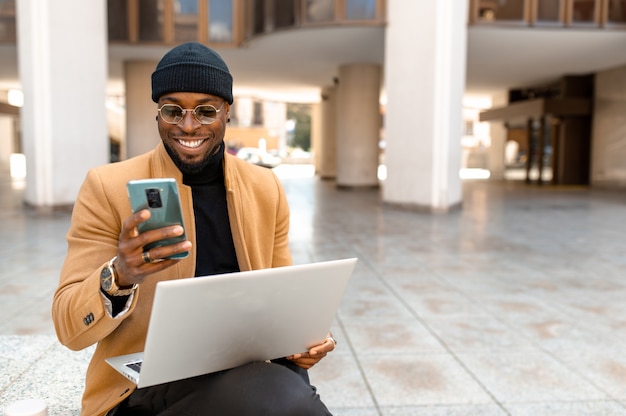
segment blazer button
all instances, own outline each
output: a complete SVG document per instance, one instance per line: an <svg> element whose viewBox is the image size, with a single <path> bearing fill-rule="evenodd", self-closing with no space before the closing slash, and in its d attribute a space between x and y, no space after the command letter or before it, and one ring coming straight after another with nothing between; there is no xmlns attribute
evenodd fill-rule
<svg viewBox="0 0 626 416"><path fill-rule="evenodd" d="M83 321L86 326L90 325L95 319L93 313L89 313L88 315L84 317Z"/></svg>

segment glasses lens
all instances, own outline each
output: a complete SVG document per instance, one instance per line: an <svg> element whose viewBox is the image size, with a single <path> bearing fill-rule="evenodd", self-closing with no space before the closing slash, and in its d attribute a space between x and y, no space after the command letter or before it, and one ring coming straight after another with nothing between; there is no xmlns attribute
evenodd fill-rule
<svg viewBox="0 0 626 416"><path fill-rule="evenodd" d="M183 117L184 111L180 106L173 104L165 104L160 108L160 112L162 119L168 123L177 123L181 121Z"/></svg>
<svg viewBox="0 0 626 416"><path fill-rule="evenodd" d="M195 108L194 113L198 121L203 124L210 124L214 122L217 116L218 110L214 106L210 105L200 105Z"/></svg>

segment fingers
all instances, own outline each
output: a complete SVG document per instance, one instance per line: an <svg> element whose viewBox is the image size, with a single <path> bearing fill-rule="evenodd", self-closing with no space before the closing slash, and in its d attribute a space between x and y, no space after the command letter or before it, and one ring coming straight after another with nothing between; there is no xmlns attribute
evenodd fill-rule
<svg viewBox="0 0 626 416"><path fill-rule="evenodd" d="M143 282L147 276L165 269L175 264L178 260L164 258L191 250L191 243L187 240L176 243L144 250L145 245L162 240L183 235L184 229L179 225L170 226L139 233L137 226L150 218L150 210L141 210L128 217L123 221L118 243L118 253L115 265L120 285L130 285Z"/></svg>
<svg viewBox="0 0 626 416"><path fill-rule="evenodd" d="M145 264L146 263L152 263L153 261L150 255L150 254L149 250L146 250L142 252L142 258Z"/></svg>
<svg viewBox="0 0 626 416"><path fill-rule="evenodd" d="M318 354L323 353L325 354L332 351L336 348L337 343L330 333L323 343L310 349L309 353L311 356L315 356Z"/></svg>
<svg viewBox="0 0 626 416"><path fill-rule="evenodd" d="M311 368L327 355L325 351L324 353L319 353L313 357L308 353L297 354L287 357L286 358L302 368L307 369Z"/></svg>
<svg viewBox="0 0 626 416"><path fill-rule="evenodd" d="M323 358L326 357L327 353L333 351L336 347L337 343L332 336L333 335L329 333L325 341L321 344L311 348L309 352L296 354L286 357L289 360L293 362L300 367L305 369L309 369L316 364Z"/></svg>
<svg viewBox="0 0 626 416"><path fill-rule="evenodd" d="M123 221L120 236L120 240L123 239L133 238L139 236L139 233L137 227L139 224L149 219L151 215L150 211L146 209L137 212L133 214L127 218Z"/></svg>
<svg viewBox="0 0 626 416"><path fill-rule="evenodd" d="M153 242L169 238L176 237L183 235L184 231L183 227L179 225L175 225L166 227L159 228L139 233L138 228L139 224L146 221L150 218L151 214L149 210L145 209L133 214L124 220L119 238L120 244L129 244L128 251L133 251L138 248ZM163 258L176 253L159 253ZM160 258L153 255L152 259Z"/></svg>

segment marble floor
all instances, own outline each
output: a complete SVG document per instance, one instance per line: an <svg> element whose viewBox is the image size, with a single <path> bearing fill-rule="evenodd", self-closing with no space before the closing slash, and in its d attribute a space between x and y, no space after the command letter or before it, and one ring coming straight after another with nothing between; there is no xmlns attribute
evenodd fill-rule
<svg viewBox="0 0 626 416"><path fill-rule="evenodd" d="M359 260L333 327L339 348L311 371L312 382L335 415L357 416L468 415L484 416L509 415L555 416L589 415L626 415L626 192L592 190L580 187L528 186L515 182L464 181L462 209L436 215L400 210L382 203L379 190L346 191L310 176L306 166L294 167L281 166L276 170L284 184L292 209L291 243L295 264L356 256ZM0 412L13 400L35 397L47 400L50 415L76 415L79 409L82 377L91 349L76 353L59 345L53 333L49 310L65 249L64 235L69 224L69 211L39 212L23 207L21 194L3 169L0 173L0 378Z"/></svg>

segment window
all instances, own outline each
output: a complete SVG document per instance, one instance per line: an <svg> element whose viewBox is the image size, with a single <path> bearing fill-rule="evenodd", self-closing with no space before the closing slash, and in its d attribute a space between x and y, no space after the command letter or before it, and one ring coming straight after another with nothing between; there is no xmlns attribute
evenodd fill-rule
<svg viewBox="0 0 626 416"><path fill-rule="evenodd" d="M463 135L466 136L474 136L474 120L469 120L467 119L463 121Z"/></svg>
<svg viewBox="0 0 626 416"><path fill-rule="evenodd" d="M140 0L139 5L139 41L163 41L164 37L163 33L164 19L163 13L164 9L163 4L163 0Z"/></svg>
<svg viewBox="0 0 626 416"><path fill-rule="evenodd" d="M175 0L173 13L174 27L174 38L176 42L181 42L194 41L198 39L198 0Z"/></svg>
<svg viewBox="0 0 626 416"><path fill-rule="evenodd" d="M348 20L375 20L376 16L376 0L345 0L345 18Z"/></svg>
<svg viewBox="0 0 626 416"><path fill-rule="evenodd" d="M334 20L334 8L335 4L334 0L306 0L306 22L328 22Z"/></svg>
<svg viewBox="0 0 626 416"><path fill-rule="evenodd" d="M597 19L596 12L596 0L573 0L572 23L595 23Z"/></svg>
<svg viewBox="0 0 626 416"><path fill-rule="evenodd" d="M252 124L258 126L262 126L264 122L263 115L263 103L259 101L254 101L253 106L253 119Z"/></svg>
<svg viewBox="0 0 626 416"><path fill-rule="evenodd" d="M253 20L253 34L260 34L265 32L265 0L253 0L252 10Z"/></svg>
<svg viewBox="0 0 626 416"><path fill-rule="evenodd" d="M561 3L565 0L542 0L537 2L537 17L536 19L538 23L562 23L561 7Z"/></svg>
<svg viewBox="0 0 626 416"><path fill-rule="evenodd" d="M525 10L526 0L480 0L478 8L478 16L481 21L525 21Z"/></svg>
<svg viewBox="0 0 626 416"><path fill-rule="evenodd" d="M129 38L128 29L128 19L127 0L109 0L107 3L107 10L108 36L110 41L125 41Z"/></svg>
<svg viewBox="0 0 626 416"><path fill-rule="evenodd" d="M210 0L209 13L209 42L233 42L233 4L232 0Z"/></svg>
<svg viewBox="0 0 626 416"><path fill-rule="evenodd" d="M276 28L294 27L295 23L295 2L292 0L274 0L274 23Z"/></svg>
<svg viewBox="0 0 626 416"><path fill-rule="evenodd" d="M626 24L626 0L609 0L608 9L608 23L619 24Z"/></svg>
<svg viewBox="0 0 626 416"><path fill-rule="evenodd" d="M15 0L0 0L0 42L16 42L16 21L15 4Z"/></svg>

